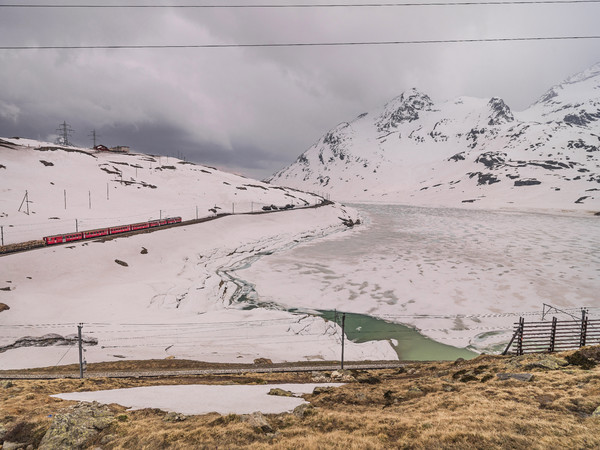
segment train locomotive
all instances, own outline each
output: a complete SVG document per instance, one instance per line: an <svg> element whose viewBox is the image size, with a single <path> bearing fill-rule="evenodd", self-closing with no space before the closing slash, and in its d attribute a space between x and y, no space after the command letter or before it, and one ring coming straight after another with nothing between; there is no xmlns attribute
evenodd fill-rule
<svg viewBox="0 0 600 450"><path fill-rule="evenodd" d="M76 241L118 234L151 228L180 223L182 222L181 217L173 217L169 218L152 220L145 222L138 223L84 231L81 231L73 233L66 233L51 236L43 237L44 245L51 245Z"/></svg>

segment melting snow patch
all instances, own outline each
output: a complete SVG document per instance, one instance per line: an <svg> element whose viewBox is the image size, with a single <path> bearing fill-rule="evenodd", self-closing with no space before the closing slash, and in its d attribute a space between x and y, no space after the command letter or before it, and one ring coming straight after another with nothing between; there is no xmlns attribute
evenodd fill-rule
<svg viewBox="0 0 600 450"><path fill-rule="evenodd" d="M291 411L296 407L306 402L301 397L286 397L267 395L272 388L278 388L290 391L297 396L312 392L316 386L326 386L337 387L343 385L339 383L307 384L251 385L194 385L152 386L89 392L78 392L58 394L51 396L67 400L91 402L95 401L106 404L116 403L128 407L132 410L147 408L156 408L166 411L191 415L206 414L212 412L223 414L247 414L257 411L274 414Z"/></svg>

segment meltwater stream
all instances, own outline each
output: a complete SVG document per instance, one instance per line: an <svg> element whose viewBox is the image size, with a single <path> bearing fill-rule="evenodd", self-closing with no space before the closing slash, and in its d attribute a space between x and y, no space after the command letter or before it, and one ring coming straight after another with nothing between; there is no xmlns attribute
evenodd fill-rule
<svg viewBox="0 0 600 450"><path fill-rule="evenodd" d="M387 340L393 344L401 359L449 359L472 356L471 350L493 352L501 350L511 336L514 322L522 315L534 316L545 302L563 309L589 307L592 315L600 310L600 221L596 216L578 217L532 213L410 207L396 205L355 205L367 223L351 231L304 243L256 260L237 268L235 275L249 288L239 300L247 303L247 307L264 307L303 312L311 311L332 321L334 310L347 312L346 333L348 338L360 342L367 340Z"/></svg>

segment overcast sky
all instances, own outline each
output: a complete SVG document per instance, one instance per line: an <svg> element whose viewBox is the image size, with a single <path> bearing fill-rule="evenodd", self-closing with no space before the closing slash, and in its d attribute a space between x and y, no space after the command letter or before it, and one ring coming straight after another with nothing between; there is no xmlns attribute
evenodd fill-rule
<svg viewBox="0 0 600 450"><path fill-rule="evenodd" d="M464 95L486 98L500 96L514 111L524 110L554 84L600 61L600 39L590 40L323 47L152 49L0 50L0 136L54 140L58 125L65 120L73 129L72 141L79 146L92 146L91 131L95 129L106 146L127 145L140 152L177 156L261 179L290 163L331 128L366 111L377 109L405 90L416 87L438 102ZM85 8L0 8L0 46L139 45L161 45L396 41L599 35L600 2L583 4L320 8L101 9ZM194 2L184 0L161 3L185 5L313 4L317 1L218 0ZM0 4L78 4L74 0L13 1ZM158 4L150 1L103 2L89 0L91 4ZM345 4L376 2L372 0L338 0Z"/></svg>

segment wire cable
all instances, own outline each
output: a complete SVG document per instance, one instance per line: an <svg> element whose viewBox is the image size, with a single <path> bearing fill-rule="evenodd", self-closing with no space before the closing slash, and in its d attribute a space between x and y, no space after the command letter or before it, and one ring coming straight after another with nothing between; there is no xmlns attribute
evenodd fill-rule
<svg viewBox="0 0 600 450"><path fill-rule="evenodd" d="M590 36L557 36L535 37L491 38L459 39L419 40L375 41L335 42L273 43L257 43L241 44L237 43L223 44L207 44L139 45L43 45L21 46L0 46L0 50L129 50L152 49L211 49L234 48L265 48L298 47L331 47L354 46L374 46L432 44L477 43L511 42L546 41L591 40L600 39L600 35L592 35Z"/></svg>
<svg viewBox="0 0 600 450"><path fill-rule="evenodd" d="M0 7L9 8L83 9L196 9L299 9L322 8L378 8L401 7L425 7L488 6L516 5L581 4L600 3L600 0L515 0L513 1L475 1L453 2L431 2L417 3L413 2L401 3L361 3L357 4L341 3L306 4L260 4L240 5L231 4L219 5L215 4L209 5L130 5L76 4L69 5L61 4L14 4L0 5Z"/></svg>

